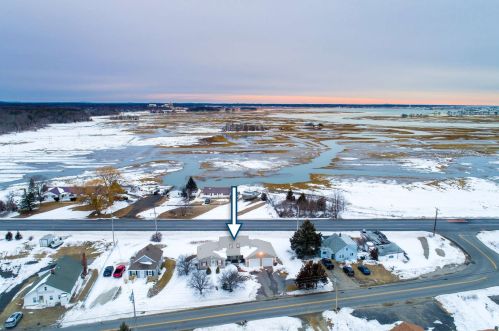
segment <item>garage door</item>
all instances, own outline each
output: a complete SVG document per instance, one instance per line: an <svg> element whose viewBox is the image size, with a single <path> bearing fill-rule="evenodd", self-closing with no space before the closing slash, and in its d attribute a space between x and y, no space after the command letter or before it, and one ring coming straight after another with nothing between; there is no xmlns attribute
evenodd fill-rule
<svg viewBox="0 0 499 331"><path fill-rule="evenodd" d="M260 260L258 259L249 259L248 262L248 266L251 267L260 267Z"/></svg>
<svg viewBox="0 0 499 331"><path fill-rule="evenodd" d="M262 261L264 267L274 266L273 265L273 259L271 258L263 258Z"/></svg>

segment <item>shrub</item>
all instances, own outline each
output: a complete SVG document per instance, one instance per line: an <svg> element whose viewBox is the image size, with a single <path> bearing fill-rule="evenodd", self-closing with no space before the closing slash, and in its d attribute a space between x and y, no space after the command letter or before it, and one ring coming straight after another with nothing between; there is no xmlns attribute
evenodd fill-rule
<svg viewBox="0 0 499 331"><path fill-rule="evenodd" d="M162 236L161 232L158 232L154 233L151 237L151 241L156 242L161 242L162 240Z"/></svg>
<svg viewBox="0 0 499 331"><path fill-rule="evenodd" d="M220 268L218 265L216 269L216 274L219 274L220 272Z"/></svg>
<svg viewBox="0 0 499 331"><path fill-rule="evenodd" d="M19 231L18 230L15 236L15 240L21 240L23 238Z"/></svg>
<svg viewBox="0 0 499 331"><path fill-rule="evenodd" d="M10 241L11 241L13 236L11 232L9 231L8 231L5 236L5 240Z"/></svg>
<svg viewBox="0 0 499 331"><path fill-rule="evenodd" d="M209 266L206 270L206 274L209 275L212 273L211 269Z"/></svg>

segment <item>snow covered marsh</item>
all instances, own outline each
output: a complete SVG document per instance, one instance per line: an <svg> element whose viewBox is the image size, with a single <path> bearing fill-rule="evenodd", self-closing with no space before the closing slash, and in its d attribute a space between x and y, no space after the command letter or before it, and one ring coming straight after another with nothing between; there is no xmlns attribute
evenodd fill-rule
<svg viewBox="0 0 499 331"><path fill-rule="evenodd" d="M493 329L495 327L499 326L499 305L491 297L499 297L499 286L489 288L443 295L437 296L436 299L448 313L452 315L456 329L460 331Z"/></svg>

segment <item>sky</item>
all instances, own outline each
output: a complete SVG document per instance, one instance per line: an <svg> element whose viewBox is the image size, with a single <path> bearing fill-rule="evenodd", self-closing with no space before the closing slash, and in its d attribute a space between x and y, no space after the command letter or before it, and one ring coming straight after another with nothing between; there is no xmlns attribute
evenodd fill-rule
<svg viewBox="0 0 499 331"><path fill-rule="evenodd" d="M0 101L199 102L314 103L480 104L499 105L499 0L347 0L246 0L148 0L144 1L114 0L69 1L65 0L1 0L0 5Z"/></svg>

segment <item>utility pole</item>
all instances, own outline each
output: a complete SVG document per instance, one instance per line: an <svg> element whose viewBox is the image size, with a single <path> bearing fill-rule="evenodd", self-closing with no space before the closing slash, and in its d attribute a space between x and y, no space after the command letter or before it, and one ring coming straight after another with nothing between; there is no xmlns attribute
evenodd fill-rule
<svg viewBox="0 0 499 331"><path fill-rule="evenodd" d="M433 232L433 236L435 236L436 231L436 227L437 223L438 213L439 209L437 208L435 208L435 216L434 223Z"/></svg>
<svg viewBox="0 0 499 331"><path fill-rule="evenodd" d="M335 312L338 312L338 292L337 279L335 275L333 278L333 284L335 292Z"/></svg>
<svg viewBox="0 0 499 331"><path fill-rule="evenodd" d="M116 246L115 240L114 229L114 217L115 219L114 215L112 218L111 216L112 226L112 232L113 246Z"/></svg>
<svg viewBox="0 0 499 331"><path fill-rule="evenodd" d="M152 208L154 208L154 212L155 218L154 216L155 222L155 233L158 233L157 218L156 209L155 211L155 206Z"/></svg>
<svg viewBox="0 0 499 331"><path fill-rule="evenodd" d="M136 324L136 309L134 295L133 288L132 291L129 297L129 298L133 305L134 320Z"/></svg>

